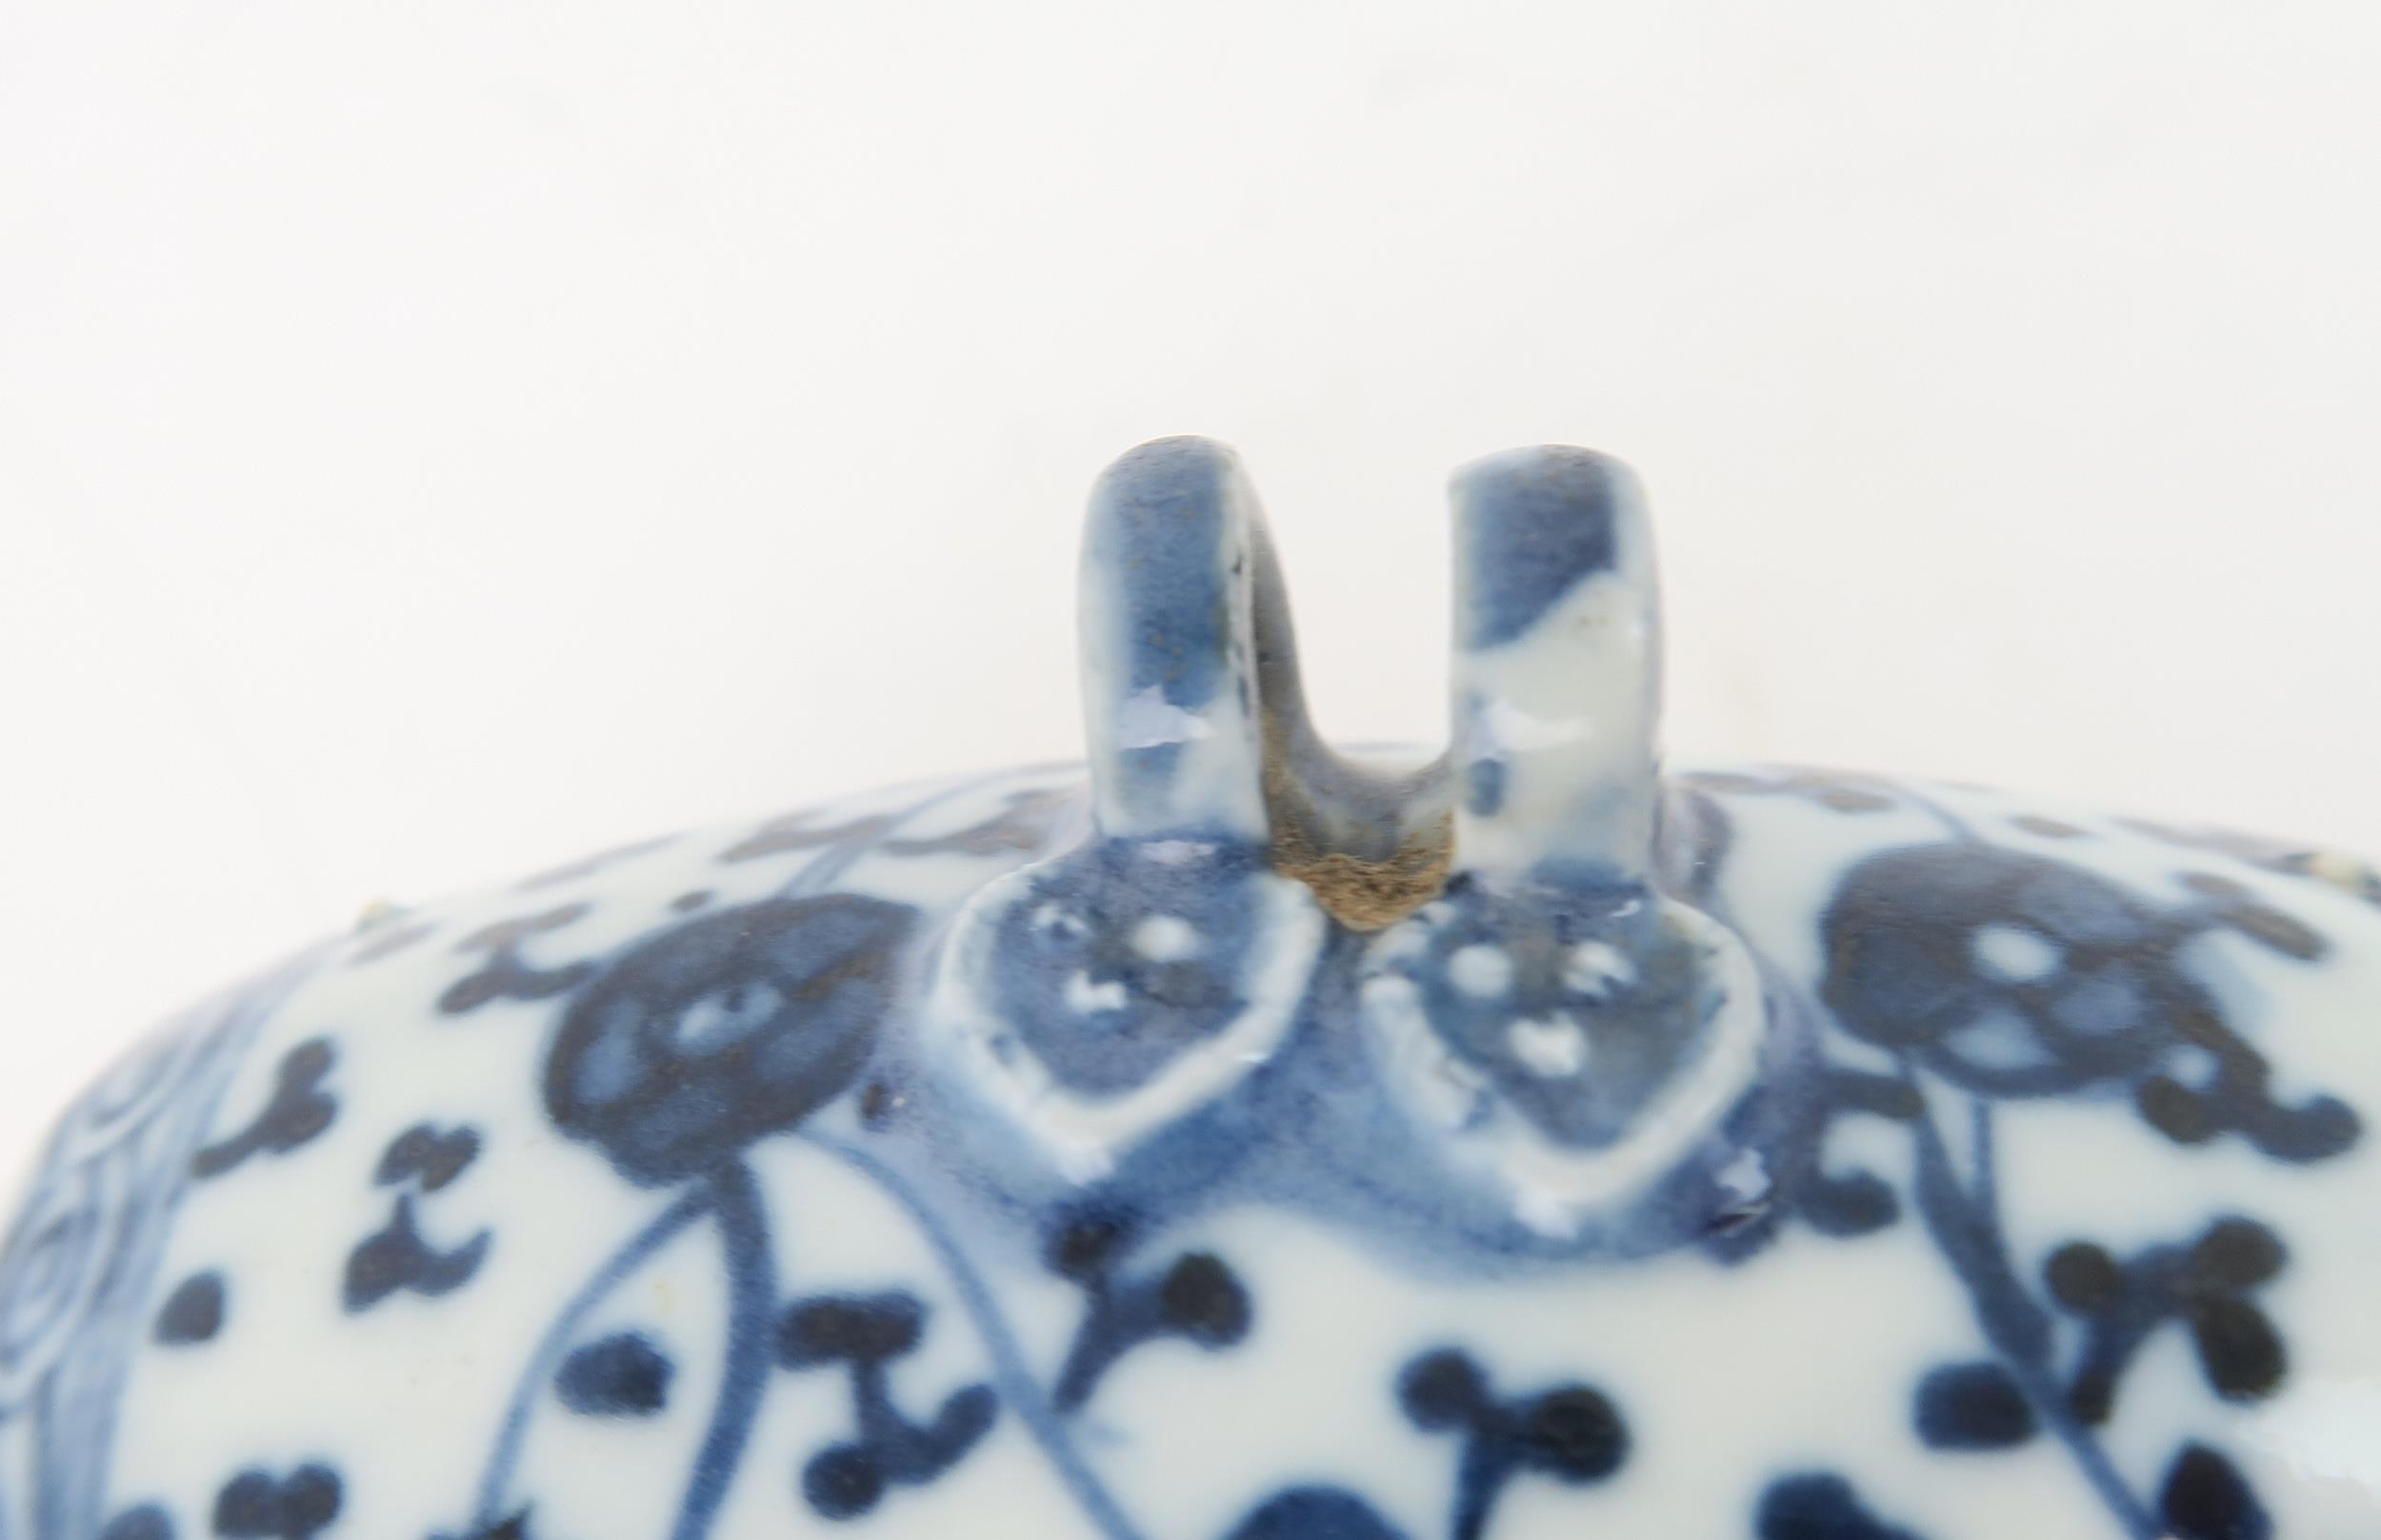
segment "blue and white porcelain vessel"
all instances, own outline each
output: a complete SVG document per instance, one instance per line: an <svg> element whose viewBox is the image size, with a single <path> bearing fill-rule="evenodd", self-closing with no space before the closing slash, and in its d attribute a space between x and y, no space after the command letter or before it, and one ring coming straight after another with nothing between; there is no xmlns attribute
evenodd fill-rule
<svg viewBox="0 0 2381 1540"><path fill-rule="evenodd" d="M1225 450L1184 439L1135 450L1098 487L1083 566L1089 768L1033 769L631 845L497 890L373 920L202 1005L144 1047L64 1116L0 1256L0 1540L2347 1540L2381 1535L2381 888L2355 863L2300 848L1869 776L1764 768L1661 774L1654 750L1660 649L1649 533L1628 472L1584 450L1531 450L1473 465L1456 479L1453 745L1442 757L1332 751L1303 713L1282 590L1253 499Z"/></svg>

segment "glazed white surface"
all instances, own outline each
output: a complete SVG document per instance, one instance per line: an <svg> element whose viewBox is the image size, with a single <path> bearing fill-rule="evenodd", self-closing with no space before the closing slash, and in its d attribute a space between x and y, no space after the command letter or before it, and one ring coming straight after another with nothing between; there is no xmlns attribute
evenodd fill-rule
<svg viewBox="0 0 2381 1540"><path fill-rule="evenodd" d="M464 1532L530 1348L601 1260L672 1201L670 1190L624 1183L600 1150L555 1130L539 1088L561 1003L496 998L456 1014L436 1004L483 955L455 942L528 910L586 904L583 914L521 943L533 968L607 953L674 921L673 899L706 890L714 912L799 883L815 850L721 862L753 832L697 833L533 892L492 889L390 923L434 925L430 939L351 967L370 931L297 988L249 1042L211 1118L216 1139L267 1101L283 1056L312 1038L334 1044L336 1119L310 1142L188 1187L165 1234L150 1308L110 1329L136 1336L100 1510L157 1502L197 1532L230 1472L329 1460L344 1478L340 1534L396 1538ZM1630 1444L1622 1469L1590 1489L1517 1476L1494 1511L1495 1540L1597 1533L1733 1537L1779 1473L1816 1467L1845 1474L1875 1513L1931 1540L2116 1534L2054 1441L1978 1453L1928 1450L1911 1433L1911 1383L1927 1366L1985 1351L1961 1284L1914 1219L1849 1238L1788 1227L1765 1250L1725 1266L1697 1251L1479 1270L1417 1255L1357 1224L1258 1200L1192 1206L1144 1238L1157 1257L1195 1249L1228 1259L1254 1307L1247 1338L1224 1349L1159 1339L1124 1356L1070 1425L1078 1450L1145 1540L1216 1540L1269 1492L1301 1480L1349 1486L1409 1535L1441 1533L1457 1462L1455 1440L1411 1427L1391 1393L1400 1363L1433 1344L1460 1344L1504 1390L1585 1381L1625 1412ZM1995 1104L2002 1217L2022 1266L2082 1235L2118 1253L2191 1235L2214 1213L2250 1212L2288 1242L2288 1266L2256 1298L2288 1339L2289 1379L2271 1398L2235 1405L2210 1395L2176 1325L2148 1341L2103 1435L2113 1468L2145 1491L2180 1440L2220 1445L2252 1484L2285 1540L2354 1536L2381 1522L2375 1386L2381 1386L2381 1232L2371 1222L2381 1181L2371 1132L2340 1157L2285 1167L2231 1139L2181 1149L2103 1096ZM2381 993L2381 912L2341 888L2162 840L2098 814L1941 788L1852 814L1786 791L1778 774L1711 792L1736 825L1719 892L1746 941L1796 987L1814 991L1826 969L1813 918L1860 854L1939 838L1946 811L1991 843L2077 861L2148 897L2171 893L2178 871L2216 872L2327 939L2320 961L2284 961L2232 932L2208 933L2192 952L2291 1101L2321 1090L2363 1111L2381 1108L2381 1050L2364 1026ZM578 1416L538 1387L500 1511L530 1507L537 1534L629 1540L666 1530L726 1358L720 1243L696 1224L638 1267L576 1330L582 1339L633 1325L666 1342L676 1370L666 1409L649 1418ZM748 1150L788 1295L902 1288L926 1307L922 1340L889 1371L893 1401L915 1416L996 1369L965 1293L910 1210L830 1151L871 1139L848 1098ZM729 1540L798 1532L1097 1539L1101 1534L1018 1417L1005 1413L952 1469L839 1523L807 1513L794 1483L807 1452L849 1431L851 1406L840 1375L773 1372L710 1532ZM477 1275L441 1298L398 1291L362 1313L341 1305L340 1264L389 1206L373 1173L394 1133L422 1120L478 1130L479 1153L449 1187L418 1194L422 1232L437 1247L493 1237ZM1048 1386L1081 1317L1082 1295L1037 1260L1033 1234L971 1194L964 1155L928 1153L916 1189L983 1280L1025 1363ZM930 919L1020 858L874 851L848 862L836 890L929 906ZM897 831L920 840L982 826L1016 794L1068 784L1037 771L933 796L890 794L773 827L829 827L892 807L926 807ZM222 1270L232 1300L222 1333L197 1348L149 1341L149 1310L180 1278ZM1866 1164L1906 1193L1911 1158L1895 1127L1869 1119L1834 1130L1830 1161ZM33 1474L21 1418L0 1424L0 1490L12 1534L41 1534L23 1506ZM1954 1147L1963 1137L1951 1090L1930 1091ZM1858 1067L1865 1048L1833 1032L1831 1056ZM2018 825L2021 814L2080 831L2054 839Z"/></svg>

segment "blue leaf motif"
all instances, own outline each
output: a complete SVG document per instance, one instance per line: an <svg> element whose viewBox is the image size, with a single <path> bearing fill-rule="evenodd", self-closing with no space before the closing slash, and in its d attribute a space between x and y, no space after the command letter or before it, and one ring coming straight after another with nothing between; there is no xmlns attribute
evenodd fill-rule
<svg viewBox="0 0 2381 1540"><path fill-rule="evenodd" d="M1849 1482L1831 1472L1807 1472L1775 1481L1763 1495L1755 1518L1756 1540L1923 1540L1916 1532L1882 1521L1864 1505Z"/></svg>
<svg viewBox="0 0 2381 1540"><path fill-rule="evenodd" d="M1982 1450L2007 1449L2024 1443L2037 1431L2037 1420L2021 1389L2004 1366L1991 1360L1944 1366L1930 1372L1920 1383L1915 1399L1914 1422L1921 1440L1931 1448L1948 1450Z"/></svg>
<svg viewBox="0 0 2381 1540"><path fill-rule="evenodd" d="M2204 1445L2189 1445L2174 1460L2161 1491L2160 1515L2176 1540L2270 1540L2274 1532L2271 1519L2250 1485L2229 1459Z"/></svg>
<svg viewBox="0 0 2381 1540"><path fill-rule="evenodd" d="M556 1376L556 1390L564 1404L576 1413L593 1416L650 1416L665 1408L674 1371L672 1361L644 1333L625 1330L573 1350Z"/></svg>

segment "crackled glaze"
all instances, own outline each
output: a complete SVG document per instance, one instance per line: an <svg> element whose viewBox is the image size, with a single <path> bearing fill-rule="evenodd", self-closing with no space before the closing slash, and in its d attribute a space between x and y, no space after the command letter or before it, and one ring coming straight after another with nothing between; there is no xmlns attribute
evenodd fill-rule
<svg viewBox="0 0 2381 1540"><path fill-rule="evenodd" d="M1271 550L1237 468L1212 446L1175 440L1128 455L1093 500L1084 615L1090 764L922 787L617 849L501 889L374 919L171 1024L66 1115L0 1252L0 1539L750 1540L784 1534L1116 1540L1994 1540L2001 1536L2325 1540L2381 1532L2381 1182L2370 1123L2381 1106L2381 882L2336 856L1962 789L1778 768L1655 773L1658 652L1650 544L1627 472L1577 450L1483 461L1457 482L1458 653L1449 754L1333 754L1305 723Z"/></svg>

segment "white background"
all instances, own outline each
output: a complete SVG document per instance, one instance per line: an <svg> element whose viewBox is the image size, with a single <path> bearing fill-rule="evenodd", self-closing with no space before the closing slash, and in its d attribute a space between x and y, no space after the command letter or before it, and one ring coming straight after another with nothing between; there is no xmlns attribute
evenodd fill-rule
<svg viewBox="0 0 2381 1540"><path fill-rule="evenodd" d="M1082 490L1107 458L1145 436L1200 430L1239 446L1271 506L1326 730L1351 737L1438 737L1444 675L1443 476L1457 462L1520 442L1581 441L1631 459L1652 490L1671 604L1671 742L1680 758L1780 757L1988 779L2381 850L2374 699L2381 554L2381 9L2359 4L1292 6L389 3L36 0L0 13L0 1164L23 1153L50 1108L150 1015L383 897L416 898L684 822L775 810L845 788L1075 751L1071 550Z"/></svg>

